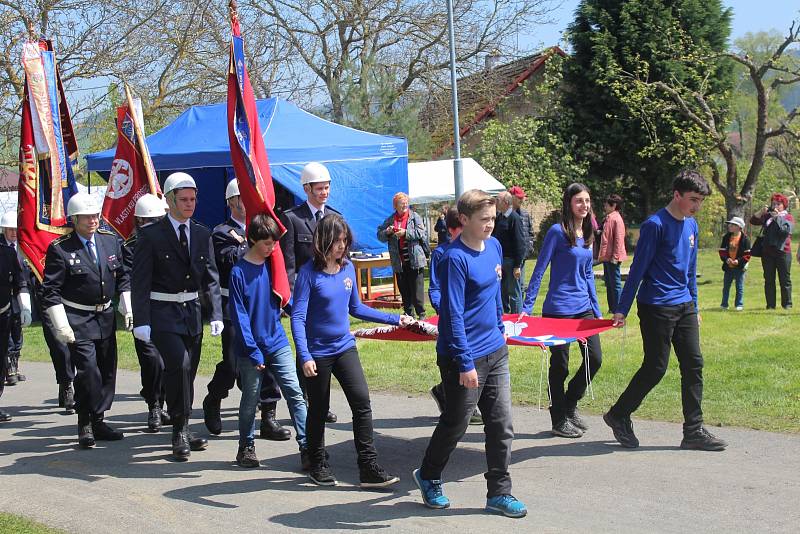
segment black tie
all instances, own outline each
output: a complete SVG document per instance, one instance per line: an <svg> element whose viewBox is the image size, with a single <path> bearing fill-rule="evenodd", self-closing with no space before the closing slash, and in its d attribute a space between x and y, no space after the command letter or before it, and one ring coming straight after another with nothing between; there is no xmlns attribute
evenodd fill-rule
<svg viewBox="0 0 800 534"><path fill-rule="evenodd" d="M180 224L178 228L179 228L179 232L180 236L179 237L180 243L187 255L189 255L189 251L188 240L186 232L186 224Z"/></svg>
<svg viewBox="0 0 800 534"><path fill-rule="evenodd" d="M322 210L318 210L315 214L315 219L317 223L323 218L323 214Z"/></svg>

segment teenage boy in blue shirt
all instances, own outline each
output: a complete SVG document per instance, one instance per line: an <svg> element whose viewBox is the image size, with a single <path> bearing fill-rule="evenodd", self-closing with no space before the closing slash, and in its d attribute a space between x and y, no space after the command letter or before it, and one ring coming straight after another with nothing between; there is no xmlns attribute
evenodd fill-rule
<svg viewBox="0 0 800 534"><path fill-rule="evenodd" d="M700 348L696 274L698 239L698 226L693 216L699 211L706 196L710 195L710 188L704 177L694 170L684 170L673 180L673 197L669 204L650 217L642 224L632 265L613 318L615 327L623 326L636 294L644 354L642 365L616 403L604 416L604 420L611 428L617 441L624 447L635 448L639 446L630 417L647 395L662 380L667 368L672 344L680 365L682 401L684 420L681 448L718 451L726 448L727 444L704 429L701 405L703 385L703 360Z"/></svg>
<svg viewBox="0 0 800 534"><path fill-rule="evenodd" d="M413 476L422 493L424 504L430 508L448 508L451 502L443 495L441 476L451 454L464 434L477 405L483 416L486 439L485 446L488 470L485 475L488 489L486 509L512 517L524 517L527 513L525 506L511 495L511 478L508 471L513 437L509 365L502 316L500 285L502 270L502 252L499 242L491 237L496 215L494 199L483 191L469 190L458 199L458 211L463 227L462 234L450 244L437 270L441 284L441 297L437 361L445 391L445 406L427 449L420 468L414 471Z"/></svg>

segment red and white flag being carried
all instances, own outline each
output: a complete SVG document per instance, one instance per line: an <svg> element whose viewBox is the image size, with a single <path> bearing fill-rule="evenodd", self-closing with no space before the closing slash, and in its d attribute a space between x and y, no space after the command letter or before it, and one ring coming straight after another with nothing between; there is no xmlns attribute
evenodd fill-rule
<svg viewBox="0 0 800 534"><path fill-rule="evenodd" d="M160 189L144 135L141 107L139 100L134 100L126 85L125 89L127 102L118 108L117 113L118 142L108 181L108 186L102 209L103 218L126 240L131 236L135 228L134 211L137 200L147 193L160 194Z"/></svg>

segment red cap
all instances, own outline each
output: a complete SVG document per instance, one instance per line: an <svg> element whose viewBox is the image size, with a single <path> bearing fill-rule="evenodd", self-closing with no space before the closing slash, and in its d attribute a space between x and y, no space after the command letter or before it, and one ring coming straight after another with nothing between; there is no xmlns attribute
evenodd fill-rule
<svg viewBox="0 0 800 534"><path fill-rule="evenodd" d="M517 185L511 187L508 191L510 194L520 199L525 199L526 197L525 191L519 186L515 186Z"/></svg>

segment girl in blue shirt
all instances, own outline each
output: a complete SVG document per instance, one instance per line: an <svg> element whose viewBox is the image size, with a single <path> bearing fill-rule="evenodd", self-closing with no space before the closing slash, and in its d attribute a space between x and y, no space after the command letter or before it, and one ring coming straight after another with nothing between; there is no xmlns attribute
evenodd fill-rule
<svg viewBox="0 0 800 534"><path fill-rule="evenodd" d="M561 212L561 223L555 224L548 230L527 290L520 319L532 312L545 270L550 265L550 281L542 312L542 317L565 318L602 318L595 290L592 262L592 245L593 241L591 200L588 188L584 184L574 183L565 188ZM602 356L599 335L588 337L587 346L588 358L584 358L580 367L565 391L564 383L568 375L569 344L551 347L549 377L552 429L554 435L571 438L581 437L588 428L586 421L578 414L577 403L585 393L588 381L592 379L601 365ZM587 380L587 359L589 367Z"/></svg>
<svg viewBox="0 0 800 534"><path fill-rule="evenodd" d="M310 478L315 484L329 486L336 485L336 480L328 464L324 447L325 418L329 408L331 375L336 376L352 410L355 447L357 452L361 487L384 487L398 482L399 478L388 473L377 463L377 452L374 445L372 415L368 388L357 352L355 339L350 332L349 315L368 321L397 325L407 325L413 321L410 317L384 313L361 304L353 265L346 257L352 241L352 233L344 219L336 213L323 218L316 227L313 237L314 258L300 268L295 282L291 323L297 354L301 360L303 373L307 380L308 409L307 420L307 444L311 463Z"/></svg>

